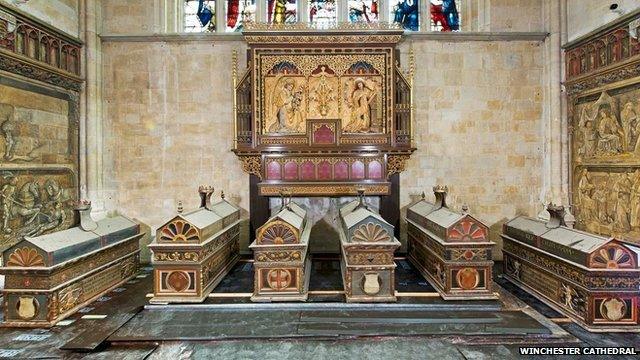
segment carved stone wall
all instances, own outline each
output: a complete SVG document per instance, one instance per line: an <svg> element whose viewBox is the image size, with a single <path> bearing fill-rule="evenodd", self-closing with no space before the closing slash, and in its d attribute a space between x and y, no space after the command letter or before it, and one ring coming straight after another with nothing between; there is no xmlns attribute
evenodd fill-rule
<svg viewBox="0 0 640 360"><path fill-rule="evenodd" d="M640 43L630 35L628 21L610 30L593 36L581 43L573 44L567 50L567 66L574 66L574 72L568 71L569 112L572 143L573 206L578 228L605 235L612 235L633 243L640 243L640 49Z"/></svg>

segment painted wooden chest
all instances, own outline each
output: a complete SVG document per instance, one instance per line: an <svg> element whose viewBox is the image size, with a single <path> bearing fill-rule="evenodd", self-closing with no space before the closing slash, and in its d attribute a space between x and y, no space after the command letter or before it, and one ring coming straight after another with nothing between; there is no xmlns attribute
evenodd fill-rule
<svg viewBox="0 0 640 360"><path fill-rule="evenodd" d="M254 253L254 292L251 300L256 302L275 301L307 301L311 265L310 256L308 252L308 245L312 224L307 219L307 212L300 206L290 201L285 204L283 199L283 208L256 231L256 239L249 247Z"/></svg>
<svg viewBox="0 0 640 360"><path fill-rule="evenodd" d="M400 246L399 241L393 237L394 227L388 223L374 210L367 207L364 201L364 191L359 191L360 199L347 204L340 209L340 218L341 266L345 295L347 302L391 302L396 301L395 290L395 268L394 253Z"/></svg>
<svg viewBox="0 0 640 360"><path fill-rule="evenodd" d="M504 274L505 278L530 293L590 331L639 331L638 304L640 293L640 270L638 266L639 248L619 241L614 238L599 236L566 227L564 220L564 208L560 206L549 206L550 220L546 222L526 217L518 217L503 225L503 234Z"/></svg>
<svg viewBox="0 0 640 360"><path fill-rule="evenodd" d="M498 296L492 292L492 249L495 244L488 239L488 227L481 222L465 212L459 214L446 206L447 186L435 186L434 191L436 199L435 203L426 202L424 195L422 199L408 208L407 212L408 234L408 258L446 300L465 299L494 299Z"/></svg>
<svg viewBox="0 0 640 360"><path fill-rule="evenodd" d="M140 232L140 225L134 221L123 216L109 217L94 223L90 216L91 207L89 202L80 202L76 210L79 226L53 233L36 237L27 237L5 251L2 255L4 265L0 271L5 276L5 287L3 291L4 321L3 325L21 327L51 327L84 306L135 276L139 265L139 241L144 234Z"/></svg>
<svg viewBox="0 0 640 360"><path fill-rule="evenodd" d="M210 200L214 190L208 186L200 186L201 205L198 209L184 213L179 213L157 230L156 237L149 247L153 254L152 260L154 275L154 295L150 303L169 303L202 302L236 263L239 258L240 209L223 198L213 205Z"/></svg>

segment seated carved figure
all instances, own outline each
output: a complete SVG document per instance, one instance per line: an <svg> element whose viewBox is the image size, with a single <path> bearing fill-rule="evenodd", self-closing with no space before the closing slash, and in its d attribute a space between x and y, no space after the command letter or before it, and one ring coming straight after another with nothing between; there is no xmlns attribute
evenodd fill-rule
<svg viewBox="0 0 640 360"><path fill-rule="evenodd" d="M620 153L622 149L621 147L623 134L619 126L616 118L611 113L610 109L606 107L602 107L599 112L600 119L597 127L598 141L598 151L602 153L606 153L610 154L615 153Z"/></svg>

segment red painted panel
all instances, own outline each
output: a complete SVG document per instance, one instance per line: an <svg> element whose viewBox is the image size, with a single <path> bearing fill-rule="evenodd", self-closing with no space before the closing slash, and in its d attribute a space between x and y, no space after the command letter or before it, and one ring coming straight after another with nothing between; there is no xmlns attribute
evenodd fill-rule
<svg viewBox="0 0 640 360"><path fill-rule="evenodd" d="M382 166L380 162L375 160L369 163L368 168L368 178L373 179L381 179L382 177Z"/></svg>
<svg viewBox="0 0 640 360"><path fill-rule="evenodd" d="M349 166L348 165L345 161L340 161L334 164L334 179L337 180L346 180L349 178L348 171Z"/></svg>
<svg viewBox="0 0 640 360"><path fill-rule="evenodd" d="M290 161L284 164L284 179L287 180L297 180L298 178L298 168L297 163L293 161Z"/></svg>
<svg viewBox="0 0 640 360"><path fill-rule="evenodd" d="M364 179L365 177L365 170L363 162L359 161L355 161L351 166L352 174L351 178L354 179Z"/></svg>
<svg viewBox="0 0 640 360"><path fill-rule="evenodd" d="M315 144L334 144L335 142L335 135L333 131L325 124L323 124L315 131L313 135L313 139Z"/></svg>
<svg viewBox="0 0 640 360"><path fill-rule="evenodd" d="M300 176L301 180L314 180L315 178L315 166L312 161L307 161L303 163L302 163L300 167Z"/></svg>
<svg viewBox="0 0 640 360"><path fill-rule="evenodd" d="M318 165L317 170L317 174L318 180L331 180L331 172L332 174L331 168L331 164L327 161L321 161Z"/></svg>
<svg viewBox="0 0 640 360"><path fill-rule="evenodd" d="M267 166L267 179L270 180L281 180L282 177L281 172L281 165L276 161L271 161Z"/></svg>

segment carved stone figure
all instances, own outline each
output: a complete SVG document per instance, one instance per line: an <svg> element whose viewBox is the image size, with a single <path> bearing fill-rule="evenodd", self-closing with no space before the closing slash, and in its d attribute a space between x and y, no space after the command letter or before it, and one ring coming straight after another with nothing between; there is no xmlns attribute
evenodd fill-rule
<svg viewBox="0 0 640 360"><path fill-rule="evenodd" d="M631 187L630 202L630 225L633 227L640 227L640 168L633 173L628 176L633 179L633 183Z"/></svg>
<svg viewBox="0 0 640 360"><path fill-rule="evenodd" d="M613 115L609 106L602 106L597 113L599 117L597 126L598 142L598 152L606 154L616 154L622 152L622 139L624 138L624 134L618 123L617 118Z"/></svg>
<svg viewBox="0 0 640 360"><path fill-rule="evenodd" d="M592 197L595 187L589 176L587 169L583 169L581 173L580 179L578 183L580 212L579 215L581 222L587 223L595 218L596 212L596 204Z"/></svg>
<svg viewBox="0 0 640 360"><path fill-rule="evenodd" d="M16 155L16 149L18 142L14 136L15 129L14 112L14 107L7 104L0 104L0 131L5 142L5 149L3 157L7 162L22 161L26 162L33 161L36 157L35 152L42 146L37 142L26 155Z"/></svg>
<svg viewBox="0 0 640 360"><path fill-rule="evenodd" d="M6 234L16 233L18 237L25 236L37 236L58 228L67 220L64 204L71 199L66 191L53 179L46 179L44 186L46 197L42 196L39 183L34 180L18 186L18 179L11 172L7 172L3 175L4 181L1 190L0 203L2 207L2 225L1 230ZM12 228L12 221L17 230Z"/></svg>
<svg viewBox="0 0 640 360"><path fill-rule="evenodd" d="M303 94L301 89L296 91L295 86L295 81L290 78L284 78L284 84L275 97L273 101L273 105L276 110L275 112L276 120L269 128L269 132L298 132L302 131L302 127L303 121L301 113L302 99Z"/></svg>
<svg viewBox="0 0 640 360"><path fill-rule="evenodd" d="M562 292L560 295L565 307L570 310L580 313L582 313L584 309L584 299L572 286L568 285L562 284Z"/></svg>
<svg viewBox="0 0 640 360"><path fill-rule="evenodd" d="M637 113L634 112L634 116L630 122L631 141L629 145L629 151L635 152L635 155L640 156L640 117L637 116Z"/></svg>
<svg viewBox="0 0 640 360"><path fill-rule="evenodd" d="M607 181L603 183L606 194L606 218L608 223L613 223L616 217L616 205L618 202L619 197L618 196L619 180L618 182L619 174L608 174Z"/></svg>
<svg viewBox="0 0 640 360"><path fill-rule="evenodd" d="M376 94L365 82L363 79L359 78L354 81L354 89L351 91L348 104L351 108L351 117L348 124L345 127L345 131L350 132L366 132L370 131L372 123L372 109L371 104L375 99Z"/></svg>
<svg viewBox="0 0 640 360"><path fill-rule="evenodd" d="M580 128L581 142L580 140L581 145L578 151L582 158L587 158L593 156L596 148L596 143L597 139L593 130L593 125L592 120L586 119L584 123Z"/></svg>
<svg viewBox="0 0 640 360"><path fill-rule="evenodd" d="M637 127L640 126L633 102L627 102L624 106L621 112L622 127L624 135L623 147L625 152L633 152L635 147L634 139L636 139L637 133Z"/></svg>
<svg viewBox="0 0 640 360"><path fill-rule="evenodd" d="M631 230L629 215L630 197L632 184L629 176L622 174L617 182L611 192L616 194L617 200L615 204L614 227L616 232L627 232Z"/></svg>
<svg viewBox="0 0 640 360"><path fill-rule="evenodd" d="M17 180L13 174L8 172L3 175L3 177L7 182L2 187L0 195L0 203L2 206L2 231L6 234L11 234L13 231L9 224L13 214L13 207L15 202L14 195L16 190Z"/></svg>
<svg viewBox="0 0 640 360"><path fill-rule="evenodd" d="M593 199L596 204L596 212L598 220L604 223L608 223L607 208L607 192L603 186L596 187L593 195ZM605 182L608 182L610 175L606 174L605 178Z"/></svg>

